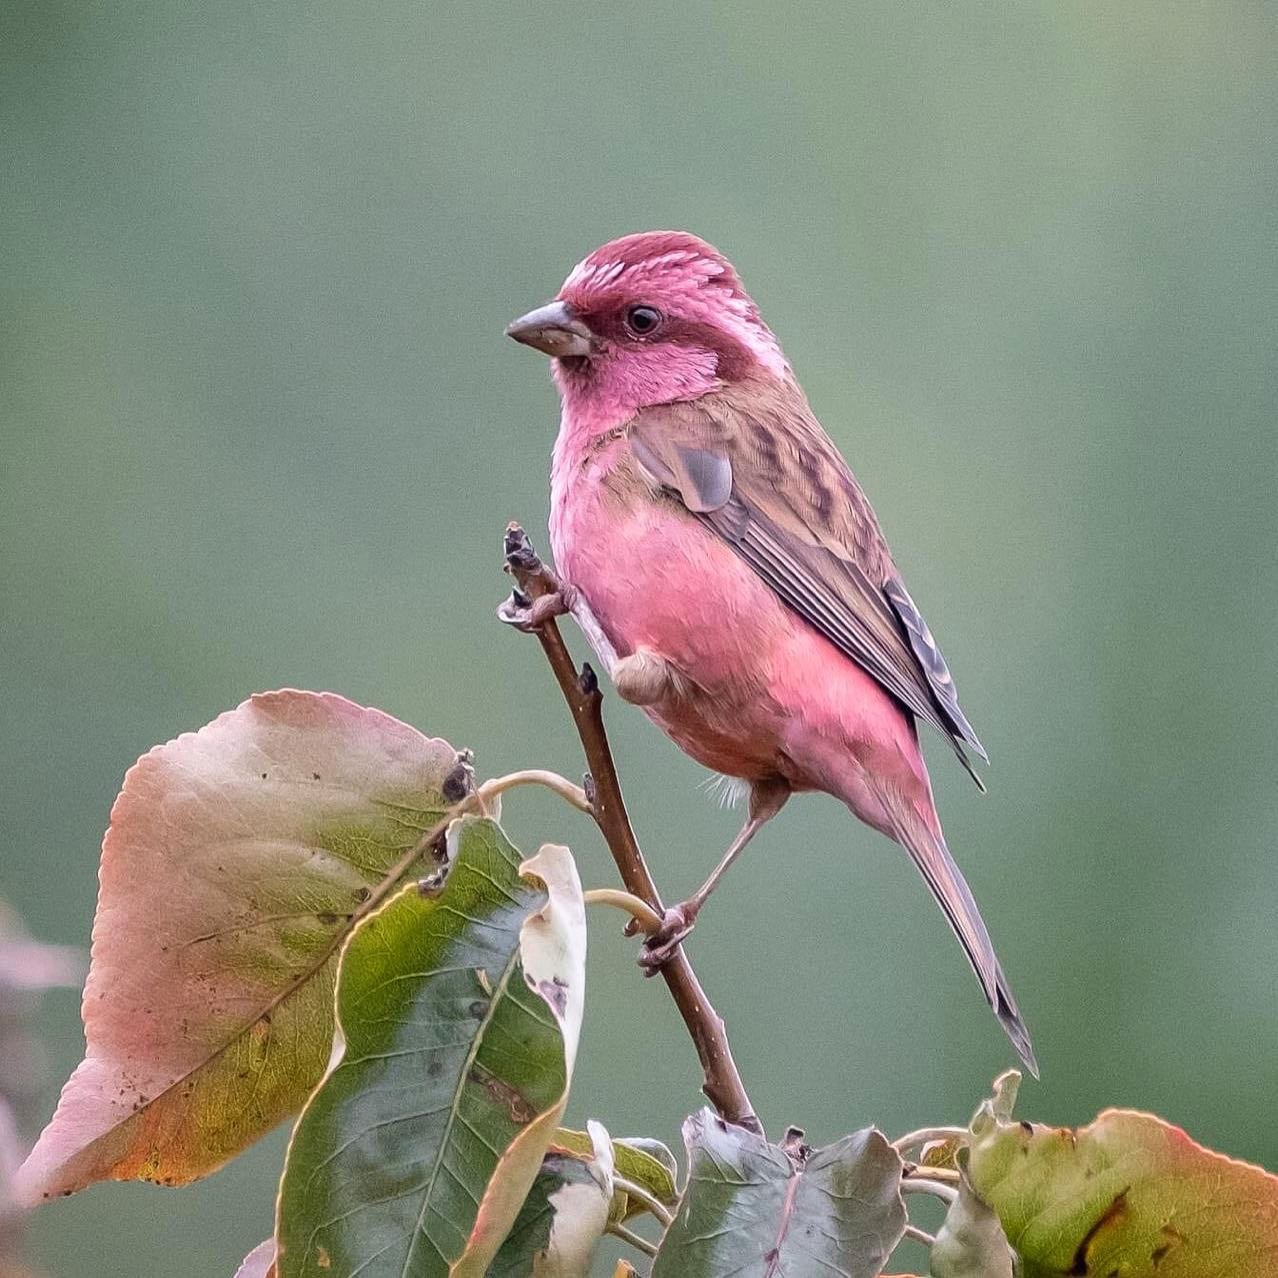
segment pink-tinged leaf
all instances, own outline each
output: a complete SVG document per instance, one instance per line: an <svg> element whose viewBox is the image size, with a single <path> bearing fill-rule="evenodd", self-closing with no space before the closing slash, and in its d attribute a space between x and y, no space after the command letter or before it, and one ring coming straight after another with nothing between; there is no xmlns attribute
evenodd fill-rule
<svg viewBox="0 0 1278 1278"><path fill-rule="evenodd" d="M0 901L0 1278L33 1278L33 1272L22 1262L27 1206L16 1199L11 1184L28 1148L20 1133L44 1084L43 1055L28 1023L37 1009L42 992L54 986L79 984L83 964L77 951L34 943L26 935L16 915Z"/></svg>
<svg viewBox="0 0 1278 1278"><path fill-rule="evenodd" d="M1179 1129L1152 1115L1122 1110L1107 1110L1088 1126L1072 1130L1011 1121L985 1105L973 1120L970 1163L972 1186L997 1215L1010 1242L1020 1256L1024 1278L1055 1278L1060 1275L1119 1275L1123 1278L1271 1278L1278 1269L1278 1176L1203 1148Z"/></svg>
<svg viewBox="0 0 1278 1278"><path fill-rule="evenodd" d="M299 1107L329 1062L333 1025L332 997L337 954L358 909L444 812L465 774L464 762L448 744L333 694L286 691L257 695L204 728L150 751L128 773L104 840L90 970L83 1000L86 1057L65 1086L56 1113L17 1177L18 1192L27 1200L70 1192L106 1177L182 1184L217 1168Z"/></svg>
<svg viewBox="0 0 1278 1278"><path fill-rule="evenodd" d="M51 946L23 940L0 938L0 985L14 990L41 991L53 988L77 986L83 974L81 953L69 947Z"/></svg>
<svg viewBox="0 0 1278 1278"><path fill-rule="evenodd" d="M27 1213L11 1198L10 1181L21 1160L23 1149L8 1103L0 1098L0 1278L6 1273L6 1266L17 1266L22 1248L23 1225Z"/></svg>
<svg viewBox="0 0 1278 1278"><path fill-rule="evenodd" d="M235 1273L234 1278L276 1278L276 1246L273 1239L267 1239L254 1248L245 1258Z"/></svg>

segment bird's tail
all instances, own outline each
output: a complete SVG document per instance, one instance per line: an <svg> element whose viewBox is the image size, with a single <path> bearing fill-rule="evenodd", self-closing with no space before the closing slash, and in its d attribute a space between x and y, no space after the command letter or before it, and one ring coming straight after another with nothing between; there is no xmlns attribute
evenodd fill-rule
<svg viewBox="0 0 1278 1278"><path fill-rule="evenodd" d="M876 792L889 818L895 838L906 848L940 905L964 949L993 1010L1029 1072L1037 1079L1039 1071L1030 1036L1000 965L978 907L966 881L942 837L901 794L876 786Z"/></svg>

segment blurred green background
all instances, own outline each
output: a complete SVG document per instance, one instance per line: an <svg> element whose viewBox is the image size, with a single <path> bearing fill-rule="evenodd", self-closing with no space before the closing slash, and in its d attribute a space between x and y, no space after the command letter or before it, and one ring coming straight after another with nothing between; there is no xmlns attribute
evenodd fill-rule
<svg viewBox="0 0 1278 1278"><path fill-rule="evenodd" d="M537 647L498 626L500 531L519 517L543 544L555 402L542 359L502 338L506 320L553 294L570 265L604 239L639 228L690 227L731 255L878 509L904 572L942 642L994 764L983 800L935 739L929 745L943 814L1034 1032L1045 1079L1022 1092L1025 1113L1074 1123L1113 1103L1157 1110L1227 1152L1278 1167L1278 903L1275 670L1278 659L1278 215L1278 17L1266 3L670 3L623 6L317 0L305 5L7 0L0 10L0 707L0 889L43 940L88 943L100 833L124 770L141 751L270 686L330 687L475 749L482 774L535 764L579 772L577 744ZM770 1128L798 1122L819 1142L873 1120L892 1130L965 1117L1011 1055L938 911L903 857L825 798L792 804L727 880L690 947ZM51 1275L225 1275L269 1229L281 1135L189 1191L108 1185L43 1210L33 1225L34 1255ZM662 986L641 981L611 917L592 929L591 986L573 1116L676 1141L680 1117L698 1103L696 1062ZM638 828L668 895L694 887L737 826L698 789L703 775L635 711L611 702L609 719ZM552 834L573 843L588 882L611 881L605 850L580 816L523 793L507 800L508 828L528 848ZM67 993L46 1003L51 1103L81 1051L77 1000Z"/></svg>

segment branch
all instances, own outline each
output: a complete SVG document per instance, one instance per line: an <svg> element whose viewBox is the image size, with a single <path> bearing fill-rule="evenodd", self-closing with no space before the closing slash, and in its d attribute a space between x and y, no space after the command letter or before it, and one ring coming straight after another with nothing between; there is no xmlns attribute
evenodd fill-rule
<svg viewBox="0 0 1278 1278"><path fill-rule="evenodd" d="M587 663L579 674L553 615L537 618L532 632L537 636L569 708L583 746L589 770L586 787L593 816L609 848L627 891L644 901L660 916L665 909L640 849L627 814L614 761L602 718L602 698L595 673ZM722 1119L755 1132L763 1133L732 1057L723 1021L707 998L682 949L660 970L692 1039L703 1070L703 1091ZM511 523L505 535L506 570L515 578L518 589L499 614L507 621L538 599L558 593L560 584L554 573L543 564L520 525Z"/></svg>

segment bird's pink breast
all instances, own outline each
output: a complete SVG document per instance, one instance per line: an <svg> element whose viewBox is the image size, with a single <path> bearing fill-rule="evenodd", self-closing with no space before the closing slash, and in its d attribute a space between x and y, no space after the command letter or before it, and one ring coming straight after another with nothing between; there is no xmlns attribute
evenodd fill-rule
<svg viewBox="0 0 1278 1278"><path fill-rule="evenodd" d="M552 476L551 536L556 565L568 581L580 591L609 643L623 657L644 646L669 661L691 686L686 693L645 710L679 746L708 768L748 780L781 773L798 788L822 788L853 802L858 770L856 755L885 747L893 765L918 754L911 724L875 681L788 609L729 546L676 504L605 483L607 474L626 459L624 439L590 456L561 447Z"/></svg>
<svg viewBox="0 0 1278 1278"><path fill-rule="evenodd" d="M690 683L689 695L646 710L682 748L704 765L737 777L772 773L779 719L766 691L772 653L787 625L781 606L727 546L717 542L671 503L648 500L627 503L601 482L606 460L598 467L578 474L574 483L553 495L551 529L555 561L569 582L580 591L608 641L622 657L643 646L665 658ZM741 714L751 717L751 729L742 733Z"/></svg>

